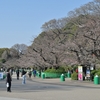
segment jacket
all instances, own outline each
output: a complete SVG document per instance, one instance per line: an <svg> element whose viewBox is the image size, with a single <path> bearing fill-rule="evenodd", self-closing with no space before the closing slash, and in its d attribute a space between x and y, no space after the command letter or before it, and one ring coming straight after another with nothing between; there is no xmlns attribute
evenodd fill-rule
<svg viewBox="0 0 100 100"><path fill-rule="evenodd" d="M12 79L10 73L7 73L6 82L8 83L12 81Z"/></svg>

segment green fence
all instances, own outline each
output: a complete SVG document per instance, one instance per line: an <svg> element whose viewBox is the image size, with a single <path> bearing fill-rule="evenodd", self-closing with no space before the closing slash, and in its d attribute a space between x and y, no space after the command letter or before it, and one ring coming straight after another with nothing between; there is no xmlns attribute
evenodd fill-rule
<svg viewBox="0 0 100 100"><path fill-rule="evenodd" d="M60 78L61 74L64 74L66 78L67 76L67 74L65 73L53 73L45 72L41 72L45 74L45 78ZM42 75L42 74L41 73L41 75Z"/></svg>

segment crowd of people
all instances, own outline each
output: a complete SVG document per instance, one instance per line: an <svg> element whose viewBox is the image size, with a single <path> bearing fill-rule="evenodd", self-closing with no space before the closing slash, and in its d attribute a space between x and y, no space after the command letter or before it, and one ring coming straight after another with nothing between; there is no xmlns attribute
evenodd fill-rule
<svg viewBox="0 0 100 100"><path fill-rule="evenodd" d="M12 76L15 71L16 75L16 79L19 80L19 77L22 77L22 84L26 84L26 75L30 76L28 77L31 78L32 74L35 78L36 76L36 72L37 74L36 70L32 69L34 70L31 70L27 71L23 69L19 69L19 68L15 70L11 69L7 69L6 72L6 80L7 92L11 92L11 88Z"/></svg>

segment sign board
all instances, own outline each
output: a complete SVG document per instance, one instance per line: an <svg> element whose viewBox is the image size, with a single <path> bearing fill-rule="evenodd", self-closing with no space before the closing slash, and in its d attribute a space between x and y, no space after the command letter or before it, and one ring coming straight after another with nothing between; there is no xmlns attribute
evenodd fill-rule
<svg viewBox="0 0 100 100"><path fill-rule="evenodd" d="M88 68L86 71L86 77L90 77L90 70Z"/></svg>
<svg viewBox="0 0 100 100"><path fill-rule="evenodd" d="M78 80L83 80L83 67L82 66L78 66Z"/></svg>
<svg viewBox="0 0 100 100"><path fill-rule="evenodd" d="M0 79L3 79L3 72L0 72Z"/></svg>
<svg viewBox="0 0 100 100"><path fill-rule="evenodd" d="M78 66L78 72L81 73L83 72L83 70L82 66Z"/></svg>
<svg viewBox="0 0 100 100"><path fill-rule="evenodd" d="M82 73L78 73L78 80L83 80L83 74Z"/></svg>

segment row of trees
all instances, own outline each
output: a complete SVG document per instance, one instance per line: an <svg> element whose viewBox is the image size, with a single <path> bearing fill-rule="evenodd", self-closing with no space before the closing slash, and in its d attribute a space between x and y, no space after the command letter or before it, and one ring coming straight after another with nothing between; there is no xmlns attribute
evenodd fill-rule
<svg viewBox="0 0 100 100"><path fill-rule="evenodd" d="M69 16L67 18L57 19L59 20L54 19L47 22L42 25L43 32L36 38L34 39L33 43L30 47L29 51L28 51L34 59L33 64L39 66L60 67L58 66L64 65L75 64L88 65L100 63L99 61L100 57L100 17L99 19L100 13L100 0L95 0L92 2L87 3L89 4L84 5L79 8L74 10L74 11L69 12Z"/></svg>

